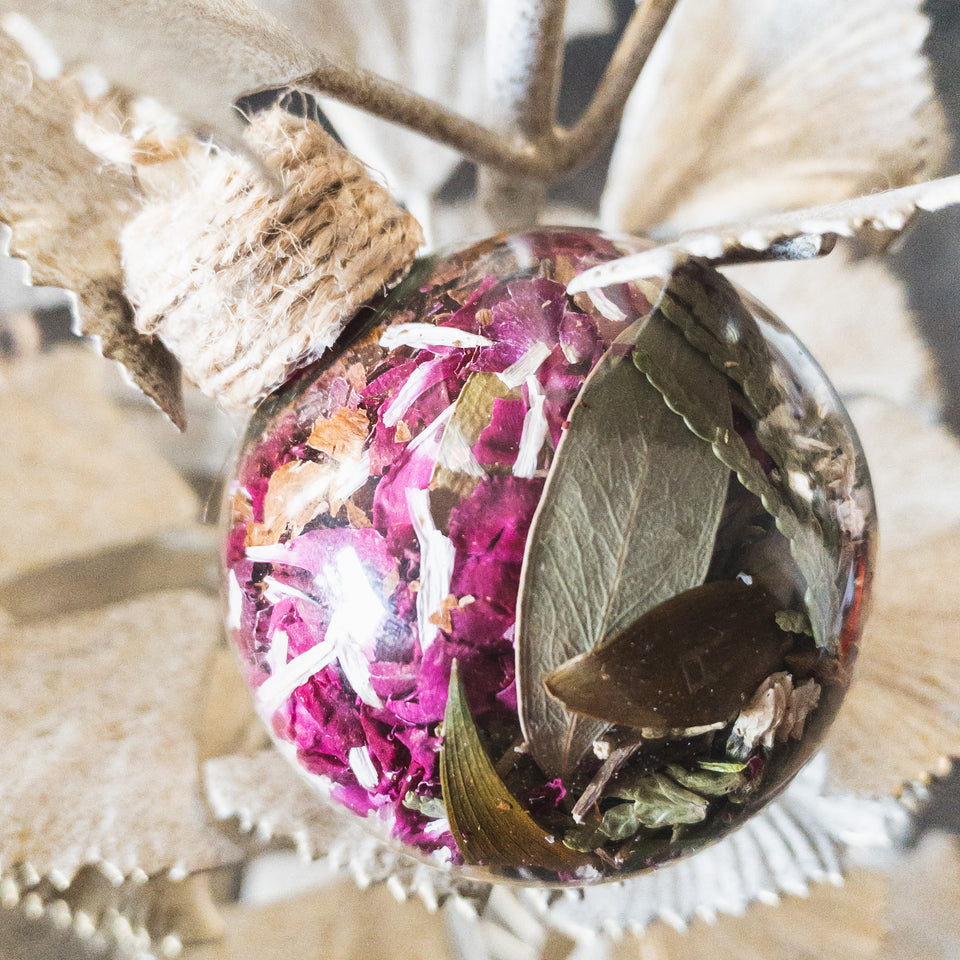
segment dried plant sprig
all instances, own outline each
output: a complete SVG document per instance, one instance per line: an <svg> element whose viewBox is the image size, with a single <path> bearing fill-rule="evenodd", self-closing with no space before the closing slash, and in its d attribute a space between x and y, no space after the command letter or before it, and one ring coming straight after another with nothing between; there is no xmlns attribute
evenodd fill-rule
<svg viewBox="0 0 960 960"><path fill-rule="evenodd" d="M690 231L681 235L676 241L656 247L648 251L595 267L581 274L568 284L569 293L640 279L668 275L686 256L697 256L721 265L773 259L802 259L820 254L822 242L836 236L852 237L860 230L901 231L917 211L934 211L960 202L960 174L822 206L772 215L723 226Z"/></svg>

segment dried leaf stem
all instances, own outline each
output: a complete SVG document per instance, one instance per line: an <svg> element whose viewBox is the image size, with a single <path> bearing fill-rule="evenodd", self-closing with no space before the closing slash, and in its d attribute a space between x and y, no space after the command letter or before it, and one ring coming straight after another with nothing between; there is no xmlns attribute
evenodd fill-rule
<svg viewBox="0 0 960 960"><path fill-rule="evenodd" d="M552 135L557 105L563 50L563 23L566 0L491 0L488 14L486 58L488 116L498 118L498 128L522 135L534 143Z"/></svg>
<svg viewBox="0 0 960 960"><path fill-rule="evenodd" d="M563 21L566 0L491 0L488 11L486 49L486 116L496 119L497 130L526 140L536 147L541 141L550 142L554 132L563 49ZM479 189L480 203L494 230L518 229L535 222L546 198L545 183L538 178L519 178L509 172L488 167L481 170Z"/></svg>
<svg viewBox="0 0 960 960"><path fill-rule="evenodd" d="M499 131L467 119L435 102L368 70L343 68L325 57L313 71L290 82L290 86L315 94L333 97L454 148L472 160L512 174L550 182L587 161L616 130L626 99L677 0L646 0L637 7L596 94L580 121L570 131L552 127L538 140ZM539 26L551 26L556 13L544 12ZM549 43L545 43L538 55L546 65L549 61ZM540 0L539 7L552 7L548 0Z"/></svg>

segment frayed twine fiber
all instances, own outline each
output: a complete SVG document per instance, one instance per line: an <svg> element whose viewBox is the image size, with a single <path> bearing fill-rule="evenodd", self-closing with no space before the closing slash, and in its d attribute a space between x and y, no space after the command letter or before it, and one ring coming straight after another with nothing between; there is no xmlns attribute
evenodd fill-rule
<svg viewBox="0 0 960 960"><path fill-rule="evenodd" d="M419 225L358 162L317 124L274 108L254 116L245 135L250 148L279 181L282 191L247 157L213 149L184 162L184 185L179 189L164 188L124 229L122 240L126 293L136 309L136 329L159 338L178 357L188 378L226 407L250 406L280 384L296 366L314 359L329 347L359 306L400 277L424 239Z"/></svg>

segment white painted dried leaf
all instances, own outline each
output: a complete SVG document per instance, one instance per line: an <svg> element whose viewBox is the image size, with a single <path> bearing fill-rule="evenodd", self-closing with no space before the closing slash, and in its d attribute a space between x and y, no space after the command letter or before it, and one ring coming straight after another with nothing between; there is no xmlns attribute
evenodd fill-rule
<svg viewBox="0 0 960 960"><path fill-rule="evenodd" d="M450 954L441 917L427 915L420 903L397 903L385 887L362 891L348 878L279 902L254 907L238 904L224 908L227 932L223 942L189 948L180 955L182 960L284 960L305 955L343 960L368 960L388 957L394 960L420 960L425 957L442 958Z"/></svg>
<svg viewBox="0 0 960 960"><path fill-rule="evenodd" d="M960 608L954 587L960 580L960 525L917 541L910 547L882 552L874 585L872 611L868 619L854 682L827 740L833 778L845 788L877 796L899 793L905 783L945 773L949 766L948 757L960 755L960 705L956 694L960 687Z"/></svg>
<svg viewBox="0 0 960 960"><path fill-rule="evenodd" d="M24 903L7 908L0 908L0 959L5 960L154 960L155 954L144 951L145 941L134 942L135 937L114 938L108 935L95 935L86 917L76 920L62 901L46 905L32 897Z"/></svg>
<svg viewBox="0 0 960 960"><path fill-rule="evenodd" d="M929 27L917 0L848 0L839 6L832 0L718 0L709 4L685 0L677 8L629 100L620 129L601 210L604 227L674 236L690 228L838 201L875 190L915 183L935 173L947 150L945 126L920 49Z"/></svg>
<svg viewBox="0 0 960 960"><path fill-rule="evenodd" d="M250 0L0 0L0 12L16 12L29 18L49 40L65 64L84 63L94 64L111 84L156 98L186 121L202 129L218 131L230 139L241 128L232 104L241 95L263 87L282 87L288 81L317 67L323 56L313 53L299 38Z"/></svg>
<svg viewBox="0 0 960 960"><path fill-rule="evenodd" d="M213 900L209 872L196 873L178 881L165 876L124 878L107 875L97 868L83 868L66 889L58 889L45 882L20 889L17 902L6 894L10 884L16 887L21 870L4 877L5 894L0 912L0 958L25 960L153 960L154 956L169 956L169 947L174 939L184 943L206 942L223 935L223 921Z"/></svg>
<svg viewBox="0 0 960 960"><path fill-rule="evenodd" d="M402 84L472 119L483 120L485 87L485 38L486 0L336 0L259 0L259 4L342 65L363 67ZM331 99L324 99L321 106L350 150L384 177L391 191L411 207L412 211L429 227L426 199L439 189L461 159L456 151ZM613 11L609 0L571 0L566 23L567 37L604 32L613 26Z"/></svg>
<svg viewBox="0 0 960 960"><path fill-rule="evenodd" d="M103 373L114 374L89 350L78 345L61 347L51 353L17 360L0 361L0 421L3 425L3 456L0 460L0 511L18 520L7 524L0 542L0 581L39 566L141 539L195 519L198 512L197 499L188 486L108 400L102 386Z"/></svg>
<svg viewBox="0 0 960 960"><path fill-rule="evenodd" d="M816 886L807 897L790 897L777 904L756 903L742 916L724 917L714 924L698 919L687 929L677 929L669 923L658 924L644 933L639 949L643 960L807 960L876 960L884 931L884 909L887 903L887 885L883 876L862 870L853 874L842 887L824 883ZM611 960L636 960L638 949L637 941L626 939L612 949Z"/></svg>
<svg viewBox="0 0 960 960"><path fill-rule="evenodd" d="M934 366L928 349L917 331L909 309L905 287L879 257L853 259L843 245L828 256L806 262L773 266L766 264L744 265L723 270L729 277L768 307L795 332L825 371L841 397L874 396L933 413L940 403L934 380Z"/></svg>
<svg viewBox="0 0 960 960"><path fill-rule="evenodd" d="M686 232L675 241L595 267L579 275L567 285L569 294L639 279L668 275L684 257L692 255L719 262L770 259L806 259L820 252L822 238L833 236L852 236L864 228L893 232L901 231L918 211L934 211L960 202L960 179L958 175L824 205ZM781 256L775 255L778 247L784 248Z"/></svg>
<svg viewBox="0 0 960 960"><path fill-rule="evenodd" d="M214 757L204 762L203 775L208 802L218 820L235 819L242 830L251 832L261 841L292 842L301 857L313 859L325 857L333 869L347 869L361 887L386 882L397 897L417 895L432 911L455 891L459 896L474 900L482 899L490 888L486 884L458 879L450 873L412 859L400 852L394 844L380 840L352 813L322 798L323 786L316 792L296 771L278 750L263 750L252 753L233 753Z"/></svg>
<svg viewBox="0 0 960 960"><path fill-rule="evenodd" d="M927 833L914 848L899 860L890 875L890 904L886 918L888 931L883 943L882 960L945 960L956 955L960 937L960 839L943 833Z"/></svg>
<svg viewBox="0 0 960 960"><path fill-rule="evenodd" d="M123 363L135 383L181 427L184 421L178 363L160 343L135 331L131 308L124 296L118 237L121 227L137 203L130 176L102 168L104 164L77 141L73 133L74 116L84 99L75 80L40 78L21 49L0 31L0 80L4 94L0 101L0 219L11 227L10 253L28 262L33 284L66 288L75 294L79 332L98 338L104 355Z"/></svg>
<svg viewBox="0 0 960 960"><path fill-rule="evenodd" d="M944 426L931 422L912 410L878 399L864 398L850 401L847 405L866 455L876 496L882 550L894 551L913 548L938 537L943 530L960 525L960 442Z"/></svg>
<svg viewBox="0 0 960 960"><path fill-rule="evenodd" d="M360 828L351 815L324 800L299 777L291 765L277 750L267 749L250 755L232 754L211 758L204 763L203 774L206 796L214 815L221 820L236 819L242 831L255 831L258 839L264 842L275 838L292 840L302 855L312 858L321 856L338 843L342 833L351 829L361 836Z"/></svg>
<svg viewBox="0 0 960 960"><path fill-rule="evenodd" d="M58 620L0 626L3 695L0 699L0 763L0 872L26 861L41 875L53 873L68 880L85 864L105 862L124 876L137 869L149 874L171 869L197 870L238 858L236 849L206 824L201 798L194 733L199 717L207 663L218 635L219 613L217 601L195 592L156 593L137 600Z"/></svg>

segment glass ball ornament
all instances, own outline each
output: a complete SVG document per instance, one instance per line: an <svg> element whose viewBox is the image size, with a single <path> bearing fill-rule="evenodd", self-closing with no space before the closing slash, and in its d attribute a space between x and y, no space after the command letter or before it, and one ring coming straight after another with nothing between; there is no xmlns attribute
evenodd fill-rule
<svg viewBox="0 0 960 960"><path fill-rule="evenodd" d="M726 834L775 796L820 745L847 689L860 638L872 567L875 518L868 472L850 420L817 365L782 323L701 261L684 262L669 282L627 283L570 297L566 283L591 266L643 249L644 242L589 230L543 228L418 261L400 286L352 320L333 352L296 374L254 412L227 497L229 627L259 711L278 745L323 795L362 816L372 831L440 867L482 879L568 886L628 877L694 851Z"/></svg>

